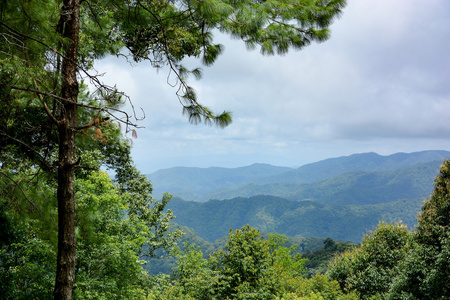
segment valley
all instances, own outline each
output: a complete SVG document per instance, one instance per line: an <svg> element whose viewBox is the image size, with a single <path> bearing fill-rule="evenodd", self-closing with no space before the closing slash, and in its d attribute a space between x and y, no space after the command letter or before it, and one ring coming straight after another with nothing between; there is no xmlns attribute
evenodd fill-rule
<svg viewBox="0 0 450 300"><path fill-rule="evenodd" d="M254 164L250 166L238 168L189 168L183 167L161 170L147 176L153 183L155 196L159 198L164 191L174 195L167 207L176 215L175 223L193 229L198 236L208 242L212 242L227 235L230 228L235 229L248 224L265 232L275 232L291 237L312 237L329 238L356 243L360 242L365 234L374 229L380 221L393 222L401 221L412 229L416 224L416 216L424 200L430 196L435 178L444 159L450 158L450 151L423 151L412 153L399 153L387 156L382 156L375 153L365 153L329 159L305 165L296 169L262 164Z"/></svg>

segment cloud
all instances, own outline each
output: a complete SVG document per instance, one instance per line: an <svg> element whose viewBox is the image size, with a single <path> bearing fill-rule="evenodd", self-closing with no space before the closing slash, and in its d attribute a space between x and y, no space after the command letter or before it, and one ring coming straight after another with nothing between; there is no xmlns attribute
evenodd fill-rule
<svg viewBox="0 0 450 300"><path fill-rule="evenodd" d="M247 51L243 43L220 34L216 35L217 40L225 46L225 52L212 67L203 67L204 79L191 81L199 96L200 102L218 112L229 110L233 112L234 122L223 131L214 127L189 125L172 88L167 83L167 70L163 69L157 72L148 65L142 64L132 68L114 58L105 59L96 65L100 71L109 71L105 79L116 84L132 96L135 107L145 109L146 118L133 151L135 160L145 168L151 165L157 168L179 164L219 165L236 163L249 164L259 159L263 162L297 165L317 159L363 151L391 152L450 148L450 130L448 123L450 116L450 25L450 1L391 0L352 0L344 11L344 15L331 26L332 34L330 41L312 45L299 52L293 51L284 56L262 57L258 50ZM191 59L185 63L192 67L200 65Z"/></svg>

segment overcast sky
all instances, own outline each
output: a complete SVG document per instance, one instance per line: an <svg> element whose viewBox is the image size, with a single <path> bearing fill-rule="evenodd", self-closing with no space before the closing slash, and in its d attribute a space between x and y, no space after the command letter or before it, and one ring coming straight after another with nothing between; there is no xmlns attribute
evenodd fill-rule
<svg viewBox="0 0 450 300"><path fill-rule="evenodd" d="M116 85L130 96L136 108L143 108L147 118L138 124L146 128L137 129L138 139L134 140L132 154L137 167L146 174L165 168L180 166L208 167L212 166L235 167L259 163L295 167L327 158L366 152L375 152L384 155L400 152L411 152L425 150L450 150L450 0L349 0L342 16L331 25L332 37L324 43L311 45L300 51L290 51L289 55L267 57L260 54L259 49L248 51L242 42L218 35L216 40L225 46L225 51L212 67L203 67L203 79L190 81L199 95L199 102L219 112L228 110L233 112L233 123L225 129L189 124L175 95L175 90L166 83L168 70L164 69L157 71L145 63L132 67L115 57L104 59L96 64L97 71L107 72L103 79L107 84Z"/></svg>

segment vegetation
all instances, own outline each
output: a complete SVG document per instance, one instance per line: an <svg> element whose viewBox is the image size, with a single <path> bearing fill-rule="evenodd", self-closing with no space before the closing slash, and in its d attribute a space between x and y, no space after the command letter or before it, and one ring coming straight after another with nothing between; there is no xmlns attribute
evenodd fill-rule
<svg viewBox="0 0 450 300"><path fill-rule="evenodd" d="M399 223L394 225L381 222L377 229L370 234L366 235L360 247L351 250L339 257L333 262L328 270L329 276L339 282L342 290L347 291L353 290L358 292L363 299L386 293L389 289L391 282L398 274L397 263L404 258L409 248L410 240L410 234L405 226Z"/></svg>
<svg viewBox="0 0 450 300"><path fill-rule="evenodd" d="M144 189L135 189L140 186L149 186L147 181L128 182L126 186L112 183L106 173L91 171L79 175L77 180L78 206L77 232L79 244L77 267L77 279L74 297L78 299L288 299L447 299L449 295L449 256L450 162L446 160L435 182L435 189L430 200L426 201L419 216L417 229L411 231L401 223L392 224L381 222L375 230L367 234L360 246L350 247L328 238L323 240L323 249L301 256L294 245L290 246L286 237L274 233L265 237L259 231L247 225L230 232L224 245L205 258L199 247L186 243L183 248L172 247L171 254L176 257L171 273L152 276L143 271L140 255L144 252L157 255L158 242L165 238L145 229L159 226L146 223L159 216L158 224L167 224L172 216L161 214L163 205L156 203L150 210L147 203L140 206ZM53 188L42 179L34 191L24 191L6 176L17 176L12 173L4 173L1 192L3 201L0 212L2 223L0 255L0 281L3 299L45 299L52 295L56 246L56 226L51 227L51 211L55 211L55 204L43 205L49 202L41 193ZM323 267L331 254L347 248L345 252L335 257L327 268L326 274L307 274L307 257L314 266ZM10 205L19 205L27 211L35 205L46 218L21 213L11 209ZM163 243L168 244L179 234L176 227ZM146 240L148 247L141 247ZM138 199L131 202L130 197Z"/></svg>
<svg viewBox="0 0 450 300"><path fill-rule="evenodd" d="M272 235L266 240L262 239L259 231L244 225L240 230L230 231L229 237L224 249L213 253L208 259L204 259L202 253L194 247L188 245L187 252L178 253L178 261L172 276L160 276L158 282L154 287L154 299L357 299L356 294L345 294L341 292L337 283L328 281L324 275L317 275L307 280L303 275L304 271L303 266L305 260L298 255L293 255L294 247L288 248L283 246L285 239L278 235Z"/></svg>
<svg viewBox="0 0 450 300"><path fill-rule="evenodd" d="M308 250L306 254L302 255L307 260L304 266L307 274L309 277L313 276L317 274L325 274L328 269L328 265L331 260L337 255L355 247L355 244L342 242L337 242L330 238L326 238L323 242L324 247L313 252Z"/></svg>
<svg viewBox="0 0 450 300"><path fill-rule="evenodd" d="M328 272L330 278L338 281L343 291L351 291L359 293L363 299L447 299L450 295L449 285L450 281L449 267L450 217L450 161L446 160L441 169L440 174L435 181L435 188L430 199L425 202L419 215L417 229L413 231L407 231L406 227L401 224L391 224L381 223L373 233L365 237L360 247L351 250L336 258L330 266Z"/></svg>
<svg viewBox="0 0 450 300"><path fill-rule="evenodd" d="M313 275L326 273L328 262L333 258L335 254L343 252L347 249L355 246L355 244L336 241L329 238L307 237L286 237L283 246L288 248L296 246L292 253L301 255L308 260L304 265L307 276L311 277ZM203 258L207 259L212 253L224 248L228 240L227 235L212 242L206 241L198 236L192 229L172 222L169 231L182 230L184 234L179 241L179 250L186 251L185 245L195 245L196 249L203 253ZM156 275L160 273L170 274L172 269L175 267L177 259L175 256L159 256L154 258L147 258L144 268L149 274ZM266 240L271 236L271 233L261 233L262 238ZM330 240L332 245L330 247Z"/></svg>
<svg viewBox="0 0 450 300"><path fill-rule="evenodd" d="M102 172L91 172L83 178L79 178L76 183L77 203L77 211L76 228L78 244L76 271L75 299L94 299L104 297L109 299L126 298L130 299L144 291L142 283L148 281L148 276L143 271L139 257L144 254L151 255L152 249L147 249L148 253L143 253L143 243L160 243L167 247L175 240L179 231L164 237L159 236L166 228L171 217L155 209L160 203L155 206L150 203L128 203L129 193L121 193L111 181L107 174ZM2 293L2 299L47 299L52 297L52 290L55 277L55 266L57 227L52 226L57 203L41 203L51 199L43 197L41 201L33 197L33 207L23 199L2 198L2 223L7 232L7 236L2 236L0 247L0 282ZM24 209L38 209L43 216L19 214L10 208L15 205L19 205ZM153 225L157 237L144 229L156 221L158 225ZM3 190L16 187L2 180ZM140 215L131 212L133 206L136 211L141 211ZM31 197L32 193L26 195Z"/></svg>
<svg viewBox="0 0 450 300"><path fill-rule="evenodd" d="M434 150L410 153L399 153L386 156L381 156L375 153L366 153L329 159L305 165L297 169L260 164L237 168L193 168L183 167L160 170L147 176L155 185L155 195L161 195L165 192L169 192L175 196L190 201L206 202L211 199L229 199L237 197L248 197L256 195L271 195L296 201L306 199L318 201L327 204L337 204L341 205L356 204L363 205L389 202L404 198L426 197L432 192L433 181L444 158L450 159L450 152Z"/></svg>
<svg viewBox="0 0 450 300"><path fill-rule="evenodd" d="M94 60L108 54L124 54L137 62L146 61L157 67L169 66L179 81L179 100L192 123L203 121L223 127L232 121L229 113L216 114L200 104L186 80L187 74L200 75L198 70L187 71L180 63L187 56L200 58L204 64L211 64L221 52L221 46L213 43L212 31L217 29L243 40L250 47L259 46L264 54L285 53L290 48L301 49L313 41L324 41L329 37L328 27L346 5L344 0L291 2L279 1L180 1L112 0L98 1L68 0L56 1L2 0L0 11L0 184L0 296L4 299L240 299L352 299L364 298L413 299L448 299L449 293L450 161L443 165L431 198L423 207L417 230L410 232L402 225L380 224L378 229L365 237L361 246L350 250L334 260L326 275L305 276L305 259L295 252L295 246L285 247L286 238L272 234L265 240L258 230L247 225L230 232L224 247L207 258L194 246L186 245L184 251L174 247L182 232L168 230L173 211L165 210L171 196L165 194L160 201L152 197L152 185L134 166L129 154L130 146L115 120L124 125L127 132L135 125L130 115L120 110L120 105L128 98L119 91L103 84L91 73ZM143 269L143 259L169 252L178 258L172 274L151 276ZM277 215L287 207L300 204L299 211L326 210L325 205L312 202L277 202ZM88 77L98 90L91 95L81 80ZM111 168L116 174L114 181L100 168ZM243 211L238 211L229 219L238 220ZM331 240L326 240L326 249L334 247Z"/></svg>
<svg viewBox="0 0 450 300"><path fill-rule="evenodd" d="M220 201L214 200L203 203L182 200L175 197L168 205L176 217L175 221L179 224L193 229L201 238L211 242L224 236L230 228L239 228L248 224L265 232L275 232L293 237L297 236L304 237L312 236L319 237L329 237L336 240L357 242L361 242L363 234L375 228L380 220L384 220L388 222L396 222L404 219L404 223L411 227L417 224L414 217L423 203L423 198L404 200L384 204L360 206L336 206L326 205L311 201L293 201L271 196L255 196L248 198L238 198Z"/></svg>
<svg viewBox="0 0 450 300"><path fill-rule="evenodd" d="M302 2L268 1L185 1L109 0L101 1L67 0L34 1L24 0L1 0L0 5L0 141L0 162L3 176L18 186L23 176L23 171L8 165L9 160L18 161L26 158L27 168L33 170L35 174L46 173L45 184L49 185L49 198L55 198L58 229L54 299L72 299L76 271L77 235L76 173L79 168L98 170L102 162L94 166L87 166L88 155L82 151L84 146L79 137L91 129L90 139L110 143L105 129L112 119L121 122L135 136L133 112L129 114L118 108L128 98L118 90L102 83L93 69L94 60L106 55L124 55L137 62L145 61L157 68L168 66L178 82L177 95L191 123L203 122L223 127L231 123L231 115L226 112L216 114L198 102L194 91L187 83L186 78L190 74L200 78L201 72L197 69L189 71L180 64L185 57L199 57L205 65L212 64L222 51L222 46L213 43L213 30L219 30L241 39L251 48L259 46L263 54L285 54L290 48L301 49L314 41L325 41L329 36L328 27L346 5L344 0ZM81 78L88 79L97 90L91 96ZM156 240L160 237L159 232L153 232L155 244L149 247L165 244ZM139 210L135 213L140 216L151 215ZM39 175L37 186L44 184ZM130 204L130 211L135 209L136 204ZM150 237L153 227L146 230ZM148 225L156 225L149 221Z"/></svg>

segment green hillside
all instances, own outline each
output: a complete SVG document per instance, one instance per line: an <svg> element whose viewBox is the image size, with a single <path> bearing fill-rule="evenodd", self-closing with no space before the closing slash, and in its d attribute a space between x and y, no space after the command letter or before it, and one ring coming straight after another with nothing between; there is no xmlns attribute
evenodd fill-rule
<svg viewBox="0 0 450 300"><path fill-rule="evenodd" d="M381 220L392 222L401 220L410 227L414 226L417 213L424 199L400 200L394 202L374 205L356 206L332 206L310 201L290 201L282 198L271 196L255 196L250 198L237 198L222 201L214 200L203 203L182 200L178 198L172 199L168 206L176 216L175 223L192 228L202 239L210 242L227 235L230 228L234 229L239 228L248 224L265 232L274 232L294 237L325 237L345 241L360 242L364 234L376 227Z"/></svg>
<svg viewBox="0 0 450 300"><path fill-rule="evenodd" d="M333 205L363 205L387 203L403 199L425 198L429 196L433 188L433 183L442 162L440 161L433 162L416 164L410 167L376 172L360 171L349 172L318 183L312 184L293 192L285 196L290 200L297 200L312 199L321 203Z"/></svg>
<svg viewBox="0 0 450 300"><path fill-rule="evenodd" d="M229 199L237 197L251 197L257 195L271 195L295 201L305 200L309 200L326 204L337 205L361 205L387 203L403 199L424 198L430 195L433 187L433 183L442 162L439 161L430 162L417 164L407 168L379 171L353 171L341 174L326 180L315 182L310 184L282 183L264 184L266 185L249 184L245 186L233 189L229 188L207 193L196 199L202 202L212 199Z"/></svg>

